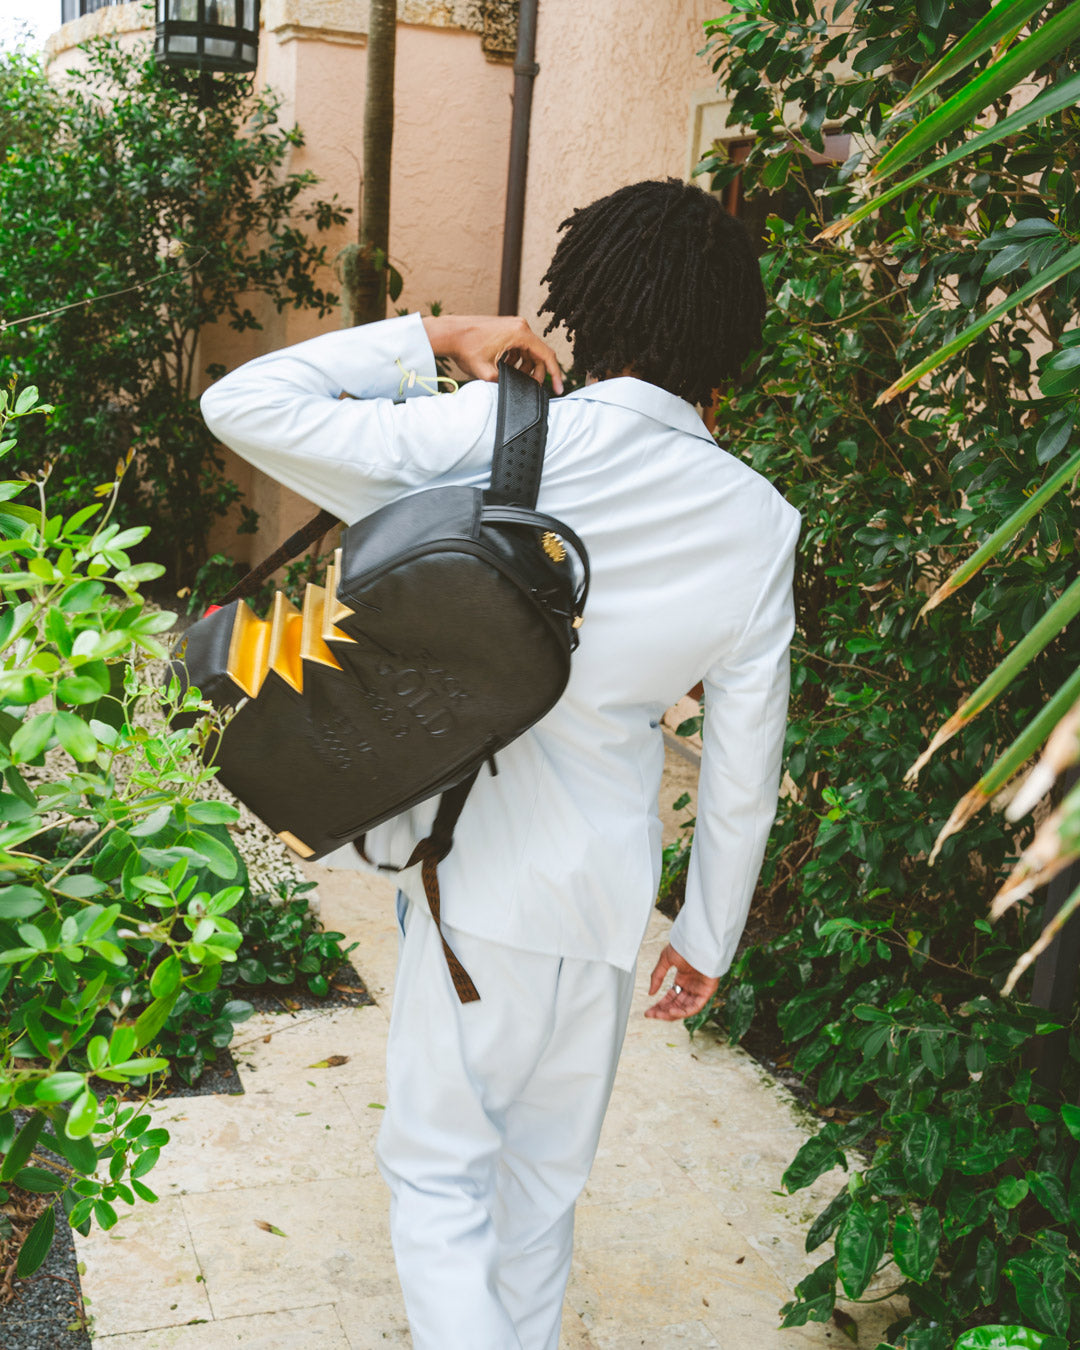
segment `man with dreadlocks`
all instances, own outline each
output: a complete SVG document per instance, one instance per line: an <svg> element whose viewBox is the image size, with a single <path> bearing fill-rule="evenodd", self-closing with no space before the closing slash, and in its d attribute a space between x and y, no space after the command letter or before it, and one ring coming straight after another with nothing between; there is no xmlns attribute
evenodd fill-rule
<svg viewBox="0 0 1080 1350"><path fill-rule="evenodd" d="M463 1007L452 986L419 876L403 872L398 904L402 935L388 1046L388 1105L377 1156L392 1193L390 1229L416 1350L555 1350L570 1263L575 1202L591 1167L627 1021L635 963L658 883L661 833L657 804L663 762L662 713L701 678L706 695L696 831L683 906L651 978L653 997L671 970L675 979L645 1016L674 1021L700 1011L733 960L776 804L787 695L793 556L800 518L765 480L717 446L692 404L708 404L759 341L765 298L747 232L700 189L670 179L627 186L570 215L547 273L549 328L566 327L584 385L553 401L538 509L562 519L585 540L593 567L589 609L565 694L548 716L500 753L499 776L482 775L471 792L440 875L445 932L482 996ZM298 492L350 523L407 491L439 484L486 485L494 441L496 363L501 355L563 392L554 352L521 319L412 316L325 335L247 364L207 391L203 412L220 439ZM432 824L433 802L369 834L368 855L401 864ZM430 385L437 356L451 357L473 380L451 396L392 398Z"/></svg>

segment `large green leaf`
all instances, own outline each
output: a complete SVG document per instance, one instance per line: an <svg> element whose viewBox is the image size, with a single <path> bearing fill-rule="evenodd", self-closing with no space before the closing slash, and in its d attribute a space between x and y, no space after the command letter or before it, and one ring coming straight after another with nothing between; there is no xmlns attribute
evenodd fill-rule
<svg viewBox="0 0 1080 1350"><path fill-rule="evenodd" d="M1051 1248L1042 1251L1035 1249L1028 1255L1013 1257L1005 1267L1005 1274L1012 1281L1022 1315L1042 1325L1043 1329L1054 1335L1064 1335L1069 1324L1070 1310L1066 1292L1066 1256L1063 1250Z"/></svg>
<svg viewBox="0 0 1080 1350"><path fill-rule="evenodd" d="M919 1283L928 1279L936 1261L941 1239L941 1224L939 1212L933 1206L927 1206L917 1217L905 1212L898 1215L894 1224L892 1243L892 1252L897 1266L904 1276Z"/></svg>
<svg viewBox="0 0 1080 1350"><path fill-rule="evenodd" d="M1035 122L1080 102L1080 74L1075 74L1053 85L1021 108L924 167L873 196L844 218L832 223L821 232L819 238L837 237L855 224L876 212L914 186L942 170L990 146L998 144Z"/></svg>
<svg viewBox="0 0 1080 1350"><path fill-rule="evenodd" d="M809 1185L820 1176L837 1166L846 1167L846 1158L832 1137L824 1132L805 1141L782 1177L782 1185L791 1192Z"/></svg>
<svg viewBox="0 0 1080 1350"><path fill-rule="evenodd" d="M137 1047L142 1048L152 1041L162 1029L179 995L178 986L168 994L155 999L140 1014L136 1020L135 1027L137 1034Z"/></svg>
<svg viewBox="0 0 1080 1350"><path fill-rule="evenodd" d="M783 1308L784 1318L782 1324L785 1328L805 1325L807 1321L826 1322L832 1315L835 1304L837 1271L835 1259L828 1259L795 1286L796 1300Z"/></svg>
<svg viewBox="0 0 1080 1350"><path fill-rule="evenodd" d="M30 1166L22 1168L12 1179L13 1184L35 1193L52 1193L63 1189L66 1183L63 1178L48 1169Z"/></svg>
<svg viewBox="0 0 1080 1350"><path fill-rule="evenodd" d="M949 1150L949 1136L946 1124L942 1119L928 1115L917 1115L903 1132L901 1143L901 1163L905 1181L916 1195L928 1196L942 1178Z"/></svg>
<svg viewBox="0 0 1080 1350"><path fill-rule="evenodd" d="M39 508L34 508L15 503L9 502L0 507L0 537L7 539L13 539L19 537L27 524L41 525L41 512Z"/></svg>
<svg viewBox="0 0 1080 1350"><path fill-rule="evenodd" d="M881 181L919 156L933 149L942 138L971 120L996 99L1009 92L1036 69L1058 55L1080 32L1080 0L1074 0L1070 5L977 75L955 94L922 120L884 153L871 169L869 177L874 181Z"/></svg>
<svg viewBox="0 0 1080 1350"><path fill-rule="evenodd" d="M984 796L992 796L1035 752L1044 742L1064 715L1080 696L1080 667L1078 667L984 775L977 786Z"/></svg>
<svg viewBox="0 0 1080 1350"><path fill-rule="evenodd" d="M1079 576L1036 622L961 706L938 730L929 744L905 776L913 779L936 751L1002 693L1031 662L1071 621L1080 611L1080 578Z"/></svg>
<svg viewBox="0 0 1080 1350"><path fill-rule="evenodd" d="M24 1278L38 1269L44 1260L52 1244L55 1230L55 1219L54 1208L51 1204L39 1217L30 1230L21 1247L16 1267L16 1275L20 1278Z"/></svg>
<svg viewBox="0 0 1080 1350"><path fill-rule="evenodd" d="M921 609L919 617L931 610L969 581L987 562L991 561L1027 522L1063 487L1074 479L1080 471L1080 451L1078 451L1035 492L997 528L983 544L937 588Z"/></svg>
<svg viewBox="0 0 1080 1350"><path fill-rule="evenodd" d="M889 1216L887 1202L880 1200L867 1205L855 1202L841 1221L835 1241L838 1276L848 1297L854 1299L861 1297L877 1270L886 1249Z"/></svg>
<svg viewBox="0 0 1080 1350"><path fill-rule="evenodd" d="M943 82L967 67L978 57L995 45L1015 33L1035 14L1046 7L1046 0L1001 0L972 27L912 88L896 108L897 112L918 102Z"/></svg>
<svg viewBox="0 0 1080 1350"><path fill-rule="evenodd" d="M995 1324L979 1327L965 1332L955 1343L953 1350L1066 1350L1066 1342L1061 1338L1047 1335L1031 1328L1016 1325Z"/></svg>
<svg viewBox="0 0 1080 1350"><path fill-rule="evenodd" d="M72 1167L85 1174L93 1173L97 1163L97 1150L91 1139L85 1138L71 1139L61 1127L54 1132L46 1133L41 1142L46 1146L61 1154Z"/></svg>
<svg viewBox="0 0 1080 1350"><path fill-rule="evenodd" d="M849 1190L845 1187L814 1220L807 1232L805 1246L807 1252L812 1252L824 1243L834 1232L851 1205L852 1199Z"/></svg>
<svg viewBox="0 0 1080 1350"><path fill-rule="evenodd" d="M22 1168L32 1154L45 1123L46 1117L42 1112L35 1111L22 1127L8 1151L0 1168L0 1181L8 1181Z"/></svg>
<svg viewBox="0 0 1080 1350"><path fill-rule="evenodd" d="M1066 923L1080 907L1080 887L1078 885L1043 929L1035 943L1018 959L1009 973L1001 992L1005 996L1011 994L1022 975L1050 944Z"/></svg>
<svg viewBox="0 0 1080 1350"><path fill-rule="evenodd" d="M1045 742L1064 715L1080 697L1080 667L1078 667L984 774L956 805L936 839L928 861L934 863L945 840L953 835L979 810L998 793Z"/></svg>
<svg viewBox="0 0 1080 1350"><path fill-rule="evenodd" d="M1080 267L1080 245L1076 245L1051 264L1037 273L1008 297L963 329L953 338L895 381L875 401L875 407L886 403L955 356L995 323L1022 303L1030 299L1064 276Z"/></svg>

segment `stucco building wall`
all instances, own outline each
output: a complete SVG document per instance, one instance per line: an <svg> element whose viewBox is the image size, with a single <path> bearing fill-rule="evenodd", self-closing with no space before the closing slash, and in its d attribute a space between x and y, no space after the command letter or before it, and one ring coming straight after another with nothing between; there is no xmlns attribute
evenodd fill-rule
<svg viewBox="0 0 1080 1350"><path fill-rule="evenodd" d="M624 184L655 176L687 176L698 153L724 123L708 61L697 55L704 42L702 24L724 6L713 0L539 0L537 62L530 141L519 311L535 321L543 293L540 281L558 238L558 224L572 209ZM399 0L391 209L391 258L405 279L399 306L426 311L435 300L449 312L493 313L497 310L512 99L517 0ZM283 96L282 122L301 125L306 143L290 153L289 169L313 171L322 180L313 193L358 206L366 66L367 0L263 0L258 82ZM236 535L234 519L216 528L209 544L241 560L268 550L312 512L308 505L229 455L228 470L260 517L260 536ZM202 363L233 367L258 354L337 327L341 318L288 310L280 315L255 301L263 329L239 334L226 327L208 329L201 344ZM129 46L152 36L148 11L139 0L97 11L56 31L46 44L52 70L59 77L82 59L76 45L102 34L116 34ZM330 257L356 235L356 214L348 225L320 235ZM565 363L570 355L563 336L552 338ZM339 289L328 272L318 284Z"/></svg>
<svg viewBox="0 0 1080 1350"><path fill-rule="evenodd" d="M391 196L391 259L404 277L404 290L396 305L426 311L434 300L452 312L494 312L497 307L513 75L506 58L506 3L482 4L469 0L400 0L395 71L395 123ZM306 143L289 154L288 169L313 172L321 179L312 196L337 196L354 210L348 224L319 235L330 259L357 233L366 67L367 4L362 0L265 0L256 83L282 95L281 123L300 125ZM214 528L209 547L243 560L267 551L312 514L311 506L228 453L227 470L260 518L259 537L235 534L238 512ZM338 312L319 319L313 311L276 310L255 298L251 306L264 327L240 334L225 326L208 328L199 347L202 368L217 362L229 369L256 355L339 327ZM52 74L59 78L83 59L77 45L100 35L116 35L127 47L149 40L153 32L142 2L112 6L62 26L46 44ZM317 279L322 287L340 289L329 269Z"/></svg>
<svg viewBox="0 0 1080 1350"><path fill-rule="evenodd" d="M541 70L535 84L526 203L520 309L531 320L537 315L544 291L539 283L558 239L558 224L574 209L624 185L650 177L688 177L691 155L689 144L692 105L716 86L708 61L697 55L704 44L703 23L725 7L715 0L624 0L616 7L599 0L539 0L537 58ZM554 341L561 358L568 361L568 347L560 335Z"/></svg>

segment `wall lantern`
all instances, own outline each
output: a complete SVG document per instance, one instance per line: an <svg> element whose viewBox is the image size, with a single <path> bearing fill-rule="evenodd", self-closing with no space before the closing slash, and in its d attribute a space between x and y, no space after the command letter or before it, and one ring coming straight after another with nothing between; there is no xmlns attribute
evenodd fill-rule
<svg viewBox="0 0 1080 1350"><path fill-rule="evenodd" d="M156 33L155 56L159 64L208 72L252 72L256 68L260 11L259 0L156 0Z"/></svg>

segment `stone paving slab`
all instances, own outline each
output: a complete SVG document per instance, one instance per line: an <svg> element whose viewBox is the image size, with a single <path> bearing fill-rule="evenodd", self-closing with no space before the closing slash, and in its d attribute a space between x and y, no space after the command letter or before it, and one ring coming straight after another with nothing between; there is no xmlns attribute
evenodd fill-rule
<svg viewBox="0 0 1080 1350"><path fill-rule="evenodd" d="M324 1307L309 1307L281 1312L228 1318L148 1333L121 1334L99 1339L111 1350L144 1350L151 1345L157 1350L281 1350L292 1350L301 1345L319 1346L319 1350L353 1350L341 1324L336 1308L329 1305Z"/></svg>
<svg viewBox="0 0 1080 1350"><path fill-rule="evenodd" d="M124 1211L115 1229L75 1238L99 1350L220 1350L233 1346L277 1350L372 1350L411 1345L390 1251L385 1190L372 1152L384 1098L383 1062L397 943L391 885L382 879L306 866L319 883L323 921L360 943L354 963L379 1003L370 1007L258 1014L240 1028L234 1048L245 1095L167 1100L151 1110L173 1135L149 1181L162 1200ZM596 1163L578 1208L576 1245L560 1350L703 1350L840 1350L853 1342L833 1324L779 1331L777 1313L798 1280L827 1254L803 1251L805 1224L845 1181L834 1172L795 1197L780 1194L780 1176L812 1125L786 1092L746 1054L702 1033L691 1042L681 1026L646 1021L648 975L671 925L656 913L642 950L631 1022ZM889 1303L847 1308L857 1322L859 1350L872 1350L901 1309ZM334 1068L313 1067L332 1054L349 1058Z"/></svg>

